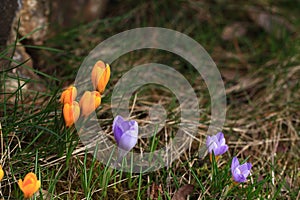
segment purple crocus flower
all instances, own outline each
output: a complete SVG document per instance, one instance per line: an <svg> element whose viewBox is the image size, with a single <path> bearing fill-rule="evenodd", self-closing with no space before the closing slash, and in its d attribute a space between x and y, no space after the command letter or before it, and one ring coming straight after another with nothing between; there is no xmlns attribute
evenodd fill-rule
<svg viewBox="0 0 300 200"><path fill-rule="evenodd" d="M112 130L113 128L114 137L119 148L120 149L123 151L123 156L126 156L124 155L125 151L126 153L128 152L136 145L138 137L138 125L136 121L132 120L127 121L122 118L120 115L116 116L113 122L113 125Z"/></svg>
<svg viewBox="0 0 300 200"><path fill-rule="evenodd" d="M231 170L231 171L234 181L239 182L237 183L245 182L247 177L250 173L250 172L252 165L251 163L245 163L241 165L240 164L236 156L232 159Z"/></svg>
<svg viewBox="0 0 300 200"><path fill-rule="evenodd" d="M228 147L225 143L224 133L220 132L215 135L211 136L207 136L206 145L210 154L212 154L212 150L213 151L215 156L221 155L225 153L228 149Z"/></svg>

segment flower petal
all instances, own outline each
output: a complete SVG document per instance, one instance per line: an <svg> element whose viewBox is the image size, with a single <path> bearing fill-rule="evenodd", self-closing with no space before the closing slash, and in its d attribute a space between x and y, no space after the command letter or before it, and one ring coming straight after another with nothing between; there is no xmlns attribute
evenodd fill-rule
<svg viewBox="0 0 300 200"><path fill-rule="evenodd" d="M216 136L214 135L212 136L207 136L206 145L208 149L208 152L211 153L212 153L212 151L218 147L217 140Z"/></svg>
<svg viewBox="0 0 300 200"><path fill-rule="evenodd" d="M113 133L114 131L114 136L117 143L119 145L120 140L123 134L123 133L122 129L118 126L115 126L114 129Z"/></svg>
<svg viewBox="0 0 300 200"><path fill-rule="evenodd" d="M251 169L252 165L251 163L245 163L241 165L240 165L238 160L237 157L235 157L232 159L231 170L233 178L236 182L244 182L246 181Z"/></svg>
<svg viewBox="0 0 300 200"><path fill-rule="evenodd" d="M218 148L214 149L214 154L217 155L221 155L225 153L226 151L227 153L228 147L229 146L225 145L223 146L219 146Z"/></svg>
<svg viewBox="0 0 300 200"><path fill-rule="evenodd" d="M222 132L218 132L216 135L216 136L218 140L219 141L224 138L224 134Z"/></svg>
<svg viewBox="0 0 300 200"><path fill-rule="evenodd" d="M129 151L136 145L138 137L137 136L135 131L128 131L124 133L120 139L119 144L118 143L119 148L123 149L124 150Z"/></svg>
<svg viewBox="0 0 300 200"><path fill-rule="evenodd" d="M248 164L252 165L249 163L245 163L241 165L240 164L239 169L242 171L249 170L248 165Z"/></svg>
<svg viewBox="0 0 300 200"><path fill-rule="evenodd" d="M34 173L30 172L25 177L23 182L21 178L18 182L18 184L19 186L24 195L25 198L30 198L36 192L37 192L41 185L40 181L39 181Z"/></svg>
<svg viewBox="0 0 300 200"><path fill-rule="evenodd" d="M238 173L234 173L233 176L233 178L235 181L240 183L241 182L245 182L246 180L246 179L242 174Z"/></svg>
<svg viewBox="0 0 300 200"><path fill-rule="evenodd" d="M211 137L209 136L207 136L206 143L207 149L210 144L211 142Z"/></svg>
<svg viewBox="0 0 300 200"><path fill-rule="evenodd" d="M130 121L129 122L130 127L129 130L132 131L133 131L133 135L137 137L138 135L138 123L136 121L132 120Z"/></svg>
<svg viewBox="0 0 300 200"><path fill-rule="evenodd" d="M238 157L234 157L232 160L231 169L232 174L234 175L234 173L235 169L239 166L239 162L237 158Z"/></svg>
<svg viewBox="0 0 300 200"><path fill-rule="evenodd" d="M4 176L4 172L1 165L0 166L0 182L2 180Z"/></svg>
<svg viewBox="0 0 300 200"><path fill-rule="evenodd" d="M118 127L123 131L122 126L122 124L124 121L123 117L119 115L117 115L114 119L113 123L113 127L112 128L113 132L115 132L115 128Z"/></svg>

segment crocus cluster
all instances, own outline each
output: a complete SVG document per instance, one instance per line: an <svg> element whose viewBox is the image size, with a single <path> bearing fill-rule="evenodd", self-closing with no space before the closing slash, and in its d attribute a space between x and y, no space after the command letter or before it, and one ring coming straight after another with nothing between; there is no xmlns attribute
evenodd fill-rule
<svg viewBox="0 0 300 200"><path fill-rule="evenodd" d="M226 145L226 141L225 140L224 135L221 131L215 135L207 137L206 144L208 151L210 155L210 159L212 162L212 154L213 152L217 161L219 157L219 156L223 154L228 151L228 145ZM232 177L234 181L238 183L245 182L246 182L247 178L250 173L250 172L252 165L251 163L245 163L241 165L240 164L236 156L232 160L231 169Z"/></svg>
<svg viewBox="0 0 300 200"><path fill-rule="evenodd" d="M132 120L124 120L123 116L117 115L119 116L116 116L113 122L113 127L112 127L114 135L114 137L119 148L119 159L124 157L136 144L138 139L138 124L136 121Z"/></svg>
<svg viewBox="0 0 300 200"><path fill-rule="evenodd" d="M24 198L30 198L38 191L41 186L41 183L38 179L37 181L37 177L34 173L30 172L25 176L24 180L20 179L19 179L18 183L19 187L23 193L24 194ZM0 181L2 180L4 176L4 172L1 165L0 166Z"/></svg>
<svg viewBox="0 0 300 200"><path fill-rule="evenodd" d="M101 103L101 95L104 91L110 77L110 66L102 61L97 61L92 70L91 76L91 80L94 87L95 91L85 91L79 102L79 103L75 100L77 96L77 90L75 86L71 86L62 92L61 96L60 101L63 105L63 114L66 126L69 127L73 125L79 118L81 116L85 118L89 116Z"/></svg>

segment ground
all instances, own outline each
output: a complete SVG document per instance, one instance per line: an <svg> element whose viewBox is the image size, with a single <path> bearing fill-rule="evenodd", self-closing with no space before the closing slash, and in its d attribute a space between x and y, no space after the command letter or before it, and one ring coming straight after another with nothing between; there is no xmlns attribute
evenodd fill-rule
<svg viewBox="0 0 300 200"><path fill-rule="evenodd" d="M22 195L16 182L30 171L35 172L42 184L38 199L170 199L179 188L187 184L195 186L189 199L299 199L300 176L299 172L300 118L300 83L300 42L299 38L300 20L297 13L300 6L299 1L253 1L249 3L230 1L129 1L123 2L113 1L108 8L105 18L86 24L79 25L71 29L63 30L48 38L44 45L32 48L30 52L36 60L34 68L41 79L34 84L44 84L45 90L38 93L24 86L35 80L30 80L10 74L8 70L2 70L1 79L5 81L12 78L18 81L17 89L9 90L7 83L3 83L0 106L1 128L1 161L5 174L0 186L3 198L21 199ZM164 64L173 67L189 81L199 99L200 113L197 138L188 144L188 149L168 167L144 174L125 172L111 169L93 158L93 154L87 152L74 127L68 128L64 126L59 98L63 89L74 82L78 70L83 60L98 43L118 33L134 28L150 26L162 27L182 32L197 41L208 53L216 64L222 76L226 91L226 120L222 131L230 150L216 162L211 163L205 152L205 144L206 132L211 119L211 103L206 84L191 64L177 55L164 51L147 49L131 52L110 63L112 72L111 78L102 99L101 105L97 110L97 115L102 128L113 143L112 123L113 119L110 102L115 85L122 76L134 66L151 62ZM137 120L140 126L150 123L147 108L157 104L161 105L167 110L167 121L162 130L149 139L140 139L133 152L149 151L163 147L166 141L178 130L180 114L180 105L173 93L166 88L153 85L147 85L137 90L131 100L128 108L131 112L131 118ZM252 163L251 175L246 183L236 185L232 183L230 172L231 159L235 156ZM2 59L9 59L4 50L0 55ZM237 29L239 34L233 32Z"/></svg>

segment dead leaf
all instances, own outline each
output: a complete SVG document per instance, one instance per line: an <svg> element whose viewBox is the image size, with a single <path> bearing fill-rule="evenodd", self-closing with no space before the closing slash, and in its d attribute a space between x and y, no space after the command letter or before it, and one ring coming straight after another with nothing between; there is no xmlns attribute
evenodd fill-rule
<svg viewBox="0 0 300 200"><path fill-rule="evenodd" d="M294 32L295 30L292 24L289 22L284 18L278 15L269 13L270 12L264 11L252 6L247 9L247 12L249 16L256 24L262 28L267 32L273 34L277 38L281 38L283 37L285 32Z"/></svg>
<svg viewBox="0 0 300 200"><path fill-rule="evenodd" d="M178 190L174 195L172 199L173 200L186 200L187 196L191 194L193 192L194 186L190 184L187 184L185 185L178 189Z"/></svg>
<svg viewBox="0 0 300 200"><path fill-rule="evenodd" d="M246 26L244 23L240 22L235 22L235 23L228 25L223 29L222 35L222 39L225 40L232 40L236 38L238 38L245 35L247 31Z"/></svg>

